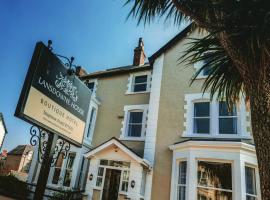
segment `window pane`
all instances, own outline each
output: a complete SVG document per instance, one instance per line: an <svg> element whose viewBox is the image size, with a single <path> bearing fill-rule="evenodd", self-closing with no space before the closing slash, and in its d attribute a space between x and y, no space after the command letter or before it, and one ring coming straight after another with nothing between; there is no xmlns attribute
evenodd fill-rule
<svg viewBox="0 0 270 200"><path fill-rule="evenodd" d="M129 123L142 123L143 113L144 112L130 112L129 119Z"/></svg>
<svg viewBox="0 0 270 200"><path fill-rule="evenodd" d="M210 106L209 102L196 102L198 103L194 103L194 117L208 117L210 116L209 112L210 114Z"/></svg>
<svg viewBox="0 0 270 200"><path fill-rule="evenodd" d="M232 200L232 193L230 192L228 192L216 190L204 188L198 188L197 199L200 200Z"/></svg>
<svg viewBox="0 0 270 200"><path fill-rule="evenodd" d="M128 182L124 181L122 182L121 191L127 192L128 190Z"/></svg>
<svg viewBox="0 0 270 200"><path fill-rule="evenodd" d="M91 83L86 83L87 87L92 91L93 91L95 83L96 82L89 82Z"/></svg>
<svg viewBox="0 0 270 200"><path fill-rule="evenodd" d="M134 85L134 92L137 92L146 91L147 85L147 83L143 84Z"/></svg>
<svg viewBox="0 0 270 200"><path fill-rule="evenodd" d="M232 179L231 168L231 164L227 163L208 162L204 161L199 161L198 164L198 186L208 187L215 188L226 189L231 190L232 188Z"/></svg>
<svg viewBox="0 0 270 200"><path fill-rule="evenodd" d="M97 187L101 187L102 183L102 177L97 177L96 187L97 185Z"/></svg>
<svg viewBox="0 0 270 200"><path fill-rule="evenodd" d="M177 197L178 195L177 200L185 200L185 193L186 187L184 186L179 186L178 188L178 192Z"/></svg>
<svg viewBox="0 0 270 200"><path fill-rule="evenodd" d="M70 185L72 174L72 169L75 157L75 154L74 153L70 153L68 157L67 163L66 166L65 174L64 178L63 185L69 187Z"/></svg>
<svg viewBox="0 0 270 200"><path fill-rule="evenodd" d="M53 177L52 182L54 184L58 184L59 179L61 171L61 168L55 168Z"/></svg>
<svg viewBox="0 0 270 200"><path fill-rule="evenodd" d="M187 162L185 161L181 161L179 164L179 176L178 183L181 184L186 184L186 174Z"/></svg>
<svg viewBox="0 0 270 200"><path fill-rule="evenodd" d="M256 182L255 169L250 167L245 167L245 171L246 187L246 193L249 194L256 195Z"/></svg>
<svg viewBox="0 0 270 200"><path fill-rule="evenodd" d="M136 76L134 82L135 84L139 83L143 83L147 82L147 75L144 75L140 76Z"/></svg>
<svg viewBox="0 0 270 200"><path fill-rule="evenodd" d="M104 168L103 167L99 167L98 172L98 176L103 176Z"/></svg>
<svg viewBox="0 0 270 200"><path fill-rule="evenodd" d="M135 137L141 137L142 126L141 124L139 125L129 124L128 132L128 136Z"/></svg>
<svg viewBox="0 0 270 200"><path fill-rule="evenodd" d="M222 134L237 134L237 118L235 117L231 118L219 118L219 133Z"/></svg>
<svg viewBox="0 0 270 200"><path fill-rule="evenodd" d="M91 136L90 135L93 124L93 119L96 111L97 110L93 107L91 111L89 123L88 134L87 132L87 137Z"/></svg>
<svg viewBox="0 0 270 200"><path fill-rule="evenodd" d="M210 66L205 67L202 71L202 75L204 76L208 76L210 74L211 70Z"/></svg>
<svg viewBox="0 0 270 200"><path fill-rule="evenodd" d="M250 196L246 196L246 200L257 200L257 198L255 197Z"/></svg>
<svg viewBox="0 0 270 200"><path fill-rule="evenodd" d="M124 181L128 181L129 179L129 171L123 171L123 179Z"/></svg>
<svg viewBox="0 0 270 200"><path fill-rule="evenodd" d="M210 132L210 119L208 118L195 118L194 121L194 133L203 134L209 134Z"/></svg>
<svg viewBox="0 0 270 200"><path fill-rule="evenodd" d="M66 171L64 179L63 185L69 187L70 185L72 174L72 170L66 170Z"/></svg>
<svg viewBox="0 0 270 200"><path fill-rule="evenodd" d="M219 101L219 115L222 116L236 116L237 114L237 110L235 106L232 106L234 107L230 109L232 110L229 110L226 102L225 101L221 101L220 103Z"/></svg>
<svg viewBox="0 0 270 200"><path fill-rule="evenodd" d="M147 175L145 170L143 170L142 175L141 184L140 193L143 197L145 195L145 191L146 181L146 177Z"/></svg>
<svg viewBox="0 0 270 200"><path fill-rule="evenodd" d="M74 154L70 154L68 160L66 169L67 168L68 169L72 169L72 168L74 161L75 155Z"/></svg>
<svg viewBox="0 0 270 200"><path fill-rule="evenodd" d="M64 155L62 154L60 154L57 160L55 167L57 168L61 168L62 166L63 161L64 157Z"/></svg>

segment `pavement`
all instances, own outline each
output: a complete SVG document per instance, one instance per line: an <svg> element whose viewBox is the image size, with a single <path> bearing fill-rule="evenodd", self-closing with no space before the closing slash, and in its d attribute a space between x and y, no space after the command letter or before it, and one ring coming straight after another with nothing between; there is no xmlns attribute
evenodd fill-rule
<svg viewBox="0 0 270 200"><path fill-rule="evenodd" d="M15 199L7 197L0 195L0 200L15 200Z"/></svg>

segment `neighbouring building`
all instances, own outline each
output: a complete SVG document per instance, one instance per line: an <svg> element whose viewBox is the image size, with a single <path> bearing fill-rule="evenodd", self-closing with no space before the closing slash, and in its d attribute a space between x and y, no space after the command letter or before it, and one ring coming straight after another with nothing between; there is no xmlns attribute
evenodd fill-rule
<svg viewBox="0 0 270 200"><path fill-rule="evenodd" d="M249 108L243 99L229 111L225 102L217 99L210 100L209 93L201 93L201 87L209 72L203 71L192 86L190 86L190 79L202 63L187 67L180 66L178 59L183 53L190 38L202 37L197 30L189 26L149 57L149 63L145 62L146 56L142 39L140 39L138 45L134 50L134 59L132 65L109 69L88 74L82 72L80 77L87 85L92 92L88 122L88 128L85 132L83 148L72 146L67 159L60 158L49 174L48 187L61 188L72 188L84 190L85 199L98 200L116 200L120 199L147 200L260 200L260 187L256 155L251 133ZM38 176L37 148L36 147L28 181L35 184Z"/></svg>
<svg viewBox="0 0 270 200"><path fill-rule="evenodd" d="M26 174L29 172L30 166L31 163L34 150L34 147L30 145L18 145L18 146L7 153L6 162L5 160L4 169L8 172L6 173L14 172L18 172Z"/></svg>

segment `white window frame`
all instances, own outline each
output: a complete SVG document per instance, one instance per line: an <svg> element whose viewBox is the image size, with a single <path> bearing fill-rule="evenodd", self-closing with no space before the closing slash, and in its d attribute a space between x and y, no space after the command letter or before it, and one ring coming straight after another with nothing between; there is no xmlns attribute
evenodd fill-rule
<svg viewBox="0 0 270 200"><path fill-rule="evenodd" d="M94 132L96 121L97 115L97 111L98 111L96 106L91 106L90 111L89 121L88 125L88 129L86 135L86 137L89 138L87 139L92 138ZM90 125L91 116L94 109L95 110L92 117L92 121Z"/></svg>
<svg viewBox="0 0 270 200"><path fill-rule="evenodd" d="M193 117L192 124L192 133L198 135L209 135L211 132L211 117L212 119L211 112L211 102L206 100L202 100L204 99L200 100L197 100L193 101L193 114L192 119ZM194 128L195 124L194 123L195 119L209 119L209 133L194 133ZM194 114L195 107L195 103L207 103L205 102L209 102L209 117L195 117Z"/></svg>
<svg viewBox="0 0 270 200"><path fill-rule="evenodd" d="M191 137L214 138L238 138L251 139L251 135L250 134L247 130L248 125L247 122L247 118L248 114L246 111L244 99L241 99L240 103L237 106L237 134L220 134L219 131L219 101L215 100L215 96L211 102L210 99L210 94L208 93L195 93L193 94L186 94L185 97L185 101L186 103L184 107L185 111L184 118L185 116L184 129L185 129L183 132L182 137ZM210 134L198 134L194 133L193 129L194 125L194 102L210 102Z"/></svg>
<svg viewBox="0 0 270 200"><path fill-rule="evenodd" d="M60 172L59 179L57 184L52 183L53 179L54 171L54 167L50 172L48 180L49 186L58 188L61 187L65 189L69 189L69 188L73 187L73 181L75 177L74 171L75 167L76 164L77 166L77 160L79 155L77 151L72 150L72 151L69 152L66 158L63 159L62 164L60 170L61 170ZM73 163L72 170L71 168L72 174L71 179L70 186L64 186L63 184L65 176L67 161L68 163L68 158L69 154L73 154L75 155Z"/></svg>
<svg viewBox="0 0 270 200"><path fill-rule="evenodd" d="M256 198L256 200L259 200L260 199L259 188L260 184L259 180L259 176L258 167L248 163L245 163L244 168L247 167L254 169L255 175L255 185L256 195L250 194L247 193L246 182L246 177L244 177L245 181L244 180L245 186L245 197L248 196Z"/></svg>
<svg viewBox="0 0 270 200"><path fill-rule="evenodd" d="M197 73L198 69L199 71L200 69L203 65L203 61L199 61L199 62L194 63L194 67ZM209 76L207 75L203 75L203 71L201 71L196 78L197 79L205 79Z"/></svg>
<svg viewBox="0 0 270 200"><path fill-rule="evenodd" d="M232 194L232 198L233 200L235 188L234 185L234 178L233 176L235 175L234 170L233 162L229 160L217 159L213 159L197 158L196 163L196 180L196 195L198 195L198 188L209 189L215 190L218 191L229 192ZM221 163L226 164L230 164L231 166L231 172L232 188L231 190L227 189L217 188L213 187L199 186L198 183L198 175L197 177L198 171L198 165L200 161L203 162Z"/></svg>
<svg viewBox="0 0 270 200"><path fill-rule="evenodd" d="M177 173L176 171L177 176L176 185L176 196L178 200L178 193L179 187L185 187L185 199L187 199L187 190L188 182L187 184L188 178L187 174L188 172L188 163L187 159L179 159L181 160L177 160ZM179 171L180 163L182 162L186 162L186 183L184 184L180 184L179 181L180 176Z"/></svg>
<svg viewBox="0 0 270 200"><path fill-rule="evenodd" d="M237 122L237 133L238 135L239 127L238 129L239 122L238 117L240 116L238 114L239 110L236 105L236 115L232 115L222 116L219 115L220 102L222 101L219 101L218 104L218 127L219 125L219 120L222 119L228 119L232 118L232 119L236 118ZM219 126L218 129L219 131Z"/></svg>
<svg viewBox="0 0 270 200"><path fill-rule="evenodd" d="M124 119L122 122L123 126L121 130L121 134L119 139L123 140L127 140L144 141L145 139L146 127L146 123L148 108L148 104L143 104L141 105L128 105L124 106ZM128 136L128 127L129 117L129 113L133 111L137 111L139 110L143 112L142 129L141 133L141 137L134 137Z"/></svg>
<svg viewBox="0 0 270 200"><path fill-rule="evenodd" d="M148 93L150 92L151 82L151 71L146 71L142 72L139 72L130 74L130 76L128 80L128 82L126 94L133 94ZM134 87L134 85L135 77L140 76L144 76L142 75L147 75L147 80L146 91L142 91L136 92L133 91Z"/></svg>

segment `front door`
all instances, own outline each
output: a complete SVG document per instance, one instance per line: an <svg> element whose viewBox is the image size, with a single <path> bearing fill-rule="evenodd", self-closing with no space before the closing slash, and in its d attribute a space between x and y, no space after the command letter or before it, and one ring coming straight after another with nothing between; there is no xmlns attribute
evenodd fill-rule
<svg viewBox="0 0 270 200"><path fill-rule="evenodd" d="M118 193L120 181L121 175L121 170L119 170L107 168L106 171L104 185L103 187L102 200L118 200Z"/></svg>

